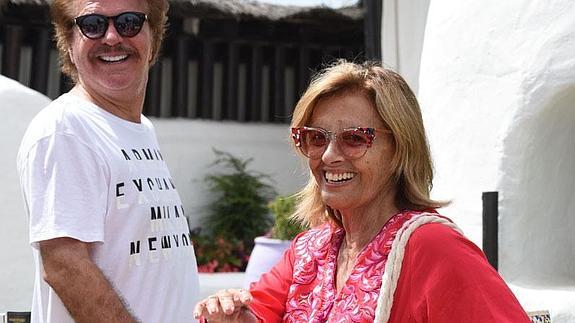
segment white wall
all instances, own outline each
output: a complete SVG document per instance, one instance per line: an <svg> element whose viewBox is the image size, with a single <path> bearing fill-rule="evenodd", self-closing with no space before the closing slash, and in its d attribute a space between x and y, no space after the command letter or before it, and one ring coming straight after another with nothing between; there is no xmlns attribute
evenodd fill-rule
<svg viewBox="0 0 575 323"><path fill-rule="evenodd" d="M498 1L454 1L431 2L422 61L420 97L436 162L437 178L435 185L437 195L455 199L453 207L454 217L474 217L467 226L475 240L479 242L481 200L481 191L496 190L502 193L500 242L501 246L500 261L502 273L511 279L520 279L539 262L563 273L573 267L575 258L571 257L560 261L562 266L548 258L531 259L524 248L528 240L540 246L544 239L531 233L537 232L560 238L554 249L564 256L572 256L574 239L563 232L572 224L567 216L573 199L574 165L573 125L575 121L572 101L575 84L575 8L570 0L540 1L513 0L502 3ZM552 211L561 221L540 217L547 211ZM542 251L538 246L531 250Z"/></svg>
<svg viewBox="0 0 575 323"><path fill-rule="evenodd" d="M498 164L502 149L502 140L509 117L519 104L515 94L517 85L523 78L511 55L489 38L501 28L495 14L484 7L484 1L449 1L432 1L429 10L421 64L419 97L435 164L436 174L433 193L435 198L452 199L453 203L446 211L462 228L471 239L481 246L481 192L496 190L499 176Z"/></svg>
<svg viewBox="0 0 575 323"><path fill-rule="evenodd" d="M430 0L382 0L382 59L385 66L395 70L403 76L413 91L417 93L419 85L419 75L421 54L424 40L424 34L428 9Z"/></svg>
<svg viewBox="0 0 575 323"><path fill-rule="evenodd" d="M554 322L569 322L575 318L575 224L572 210L575 205L575 18L575 7L572 0L483 0L446 0L430 2L421 64L419 96L435 162L436 174L433 197L453 199L454 204L443 211L458 223L472 240L481 245L481 192L486 191L500 191L500 210L499 257L500 271L507 281L523 287L514 287L520 300L529 309L550 309Z"/></svg>
<svg viewBox="0 0 575 323"><path fill-rule="evenodd" d="M539 82L527 87L525 105L522 113L517 115L504 142L503 157L501 161L502 176L499 188L504 193L501 203L502 212L500 237L510 237L501 242L500 255L501 269L511 279L523 284L538 286L571 286L575 287L575 89L575 60L571 59L570 70L563 70L572 74L569 85L555 79L551 83ZM551 72L553 62L546 62L546 72ZM570 55L575 52L575 46L571 46ZM556 71L555 76L559 76L560 71Z"/></svg>
<svg viewBox="0 0 575 323"><path fill-rule="evenodd" d="M24 210L24 206L21 195L16 167L16 156L20 141L29 122L39 110L50 102L48 98L34 91L27 88L12 80L0 75L0 150L3 155L0 159L0 183L2 183L0 195L0 235L1 239L0 248L0 312L8 311L29 310L33 285L33 262L31 248L28 243L27 221Z"/></svg>

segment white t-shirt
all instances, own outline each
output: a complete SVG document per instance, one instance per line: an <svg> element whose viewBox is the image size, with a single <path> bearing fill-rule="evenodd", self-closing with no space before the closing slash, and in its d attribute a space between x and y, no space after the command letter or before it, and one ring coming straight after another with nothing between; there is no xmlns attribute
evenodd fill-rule
<svg viewBox="0 0 575 323"><path fill-rule="evenodd" d="M40 112L31 123L23 139L18 155L18 169L30 223L30 242L34 248L36 264L36 277L31 321L43 323L74 322L57 295L42 278L42 265L37 246L40 241L61 237L69 237L86 242L93 242L92 259L110 281L135 316L144 322L193 322L193 308L199 297L197 266L187 222L180 198L159 148L152 123L143 116L140 124L123 120L89 102L71 94L64 94Z"/></svg>

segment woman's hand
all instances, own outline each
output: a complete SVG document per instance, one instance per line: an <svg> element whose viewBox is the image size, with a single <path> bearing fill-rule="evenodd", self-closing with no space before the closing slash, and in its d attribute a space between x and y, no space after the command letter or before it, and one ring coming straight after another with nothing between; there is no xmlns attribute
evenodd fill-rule
<svg viewBox="0 0 575 323"><path fill-rule="evenodd" d="M224 289L226 290L221 290L199 302L195 307L194 312L195 319L205 318L209 323L226 322L257 322L256 318L247 307L252 301L252 297L248 290L241 289Z"/></svg>

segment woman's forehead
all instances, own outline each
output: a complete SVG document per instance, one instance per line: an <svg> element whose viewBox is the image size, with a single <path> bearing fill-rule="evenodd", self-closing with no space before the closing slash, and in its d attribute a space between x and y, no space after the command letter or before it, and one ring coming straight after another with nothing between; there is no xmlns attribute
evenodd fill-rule
<svg viewBox="0 0 575 323"><path fill-rule="evenodd" d="M367 127L367 126L376 127L384 125L373 103L363 93L349 93L347 94L332 96L320 99L315 106L312 112L310 120L310 124L323 127L327 126L339 129L358 126Z"/></svg>

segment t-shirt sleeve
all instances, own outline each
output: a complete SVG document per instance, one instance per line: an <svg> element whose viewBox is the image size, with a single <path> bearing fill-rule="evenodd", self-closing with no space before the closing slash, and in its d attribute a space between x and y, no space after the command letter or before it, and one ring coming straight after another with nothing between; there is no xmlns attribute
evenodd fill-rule
<svg viewBox="0 0 575 323"><path fill-rule="evenodd" d="M426 224L414 231L406 247L402 268L394 298L390 322L514 322L531 322L517 300L501 277L487 261L481 250L469 240L454 230L442 224Z"/></svg>
<svg viewBox="0 0 575 323"><path fill-rule="evenodd" d="M89 147L74 136L68 134L59 133L40 139L28 152L24 160L21 176L21 183L29 216L30 234L29 238L32 246L37 247L37 242L62 237L68 237L87 242L96 242L104 240L104 226L108 194L108 189L105 165L100 157Z"/></svg>
<svg viewBox="0 0 575 323"><path fill-rule="evenodd" d="M261 322L281 322L285 311L287 297L292 280L293 274L294 253L293 248L294 244L293 241L291 247L285 251L279 262L268 272L263 274L259 280L250 285L250 291L253 297L253 301L250 307L252 311Z"/></svg>

